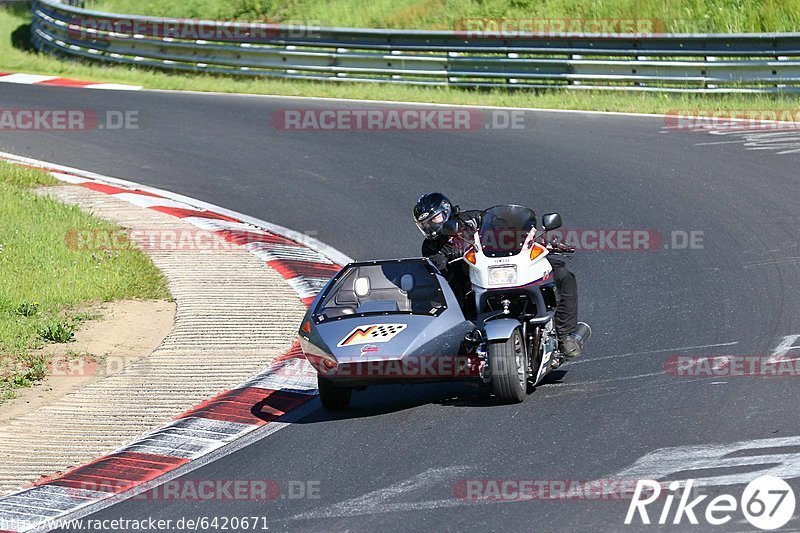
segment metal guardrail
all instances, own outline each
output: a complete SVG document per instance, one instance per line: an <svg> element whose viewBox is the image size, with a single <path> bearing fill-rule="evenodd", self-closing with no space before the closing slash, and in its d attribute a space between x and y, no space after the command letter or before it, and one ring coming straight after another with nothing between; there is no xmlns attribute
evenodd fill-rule
<svg viewBox="0 0 800 533"><path fill-rule="evenodd" d="M513 38L492 38L451 31L322 28L211 21L196 21L104 13L71 6L57 0L33 0L32 42L37 49L89 60L177 71L342 82L380 82L418 85L528 89L560 88L678 92L800 92L800 33L756 34L677 34L608 36L587 34L536 35L523 33Z"/></svg>

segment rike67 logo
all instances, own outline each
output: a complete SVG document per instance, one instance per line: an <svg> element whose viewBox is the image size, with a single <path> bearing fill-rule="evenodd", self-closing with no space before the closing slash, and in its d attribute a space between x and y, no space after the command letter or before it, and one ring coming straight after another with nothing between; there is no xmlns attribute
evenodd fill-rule
<svg viewBox="0 0 800 533"><path fill-rule="evenodd" d="M683 525L690 524L695 525L700 524L701 520L710 525L723 525L733 520L740 521L739 514L743 515L748 523L761 530L775 530L787 524L794 514L796 500L794 492L788 483L776 476L762 476L747 484L739 498L729 494L719 495L709 500L709 495L693 495L693 480L684 482L674 481L669 484L665 495L660 483L653 480L638 480L624 523L628 525L635 524Z"/></svg>

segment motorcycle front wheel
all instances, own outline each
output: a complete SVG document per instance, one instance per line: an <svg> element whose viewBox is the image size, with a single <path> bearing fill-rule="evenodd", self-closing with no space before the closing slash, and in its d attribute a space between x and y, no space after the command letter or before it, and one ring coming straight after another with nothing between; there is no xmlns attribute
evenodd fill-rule
<svg viewBox="0 0 800 533"><path fill-rule="evenodd" d="M491 342L488 347L488 355L491 371L493 392L500 402L509 404L523 402L527 391L528 371L525 350L519 329L515 329L508 340Z"/></svg>

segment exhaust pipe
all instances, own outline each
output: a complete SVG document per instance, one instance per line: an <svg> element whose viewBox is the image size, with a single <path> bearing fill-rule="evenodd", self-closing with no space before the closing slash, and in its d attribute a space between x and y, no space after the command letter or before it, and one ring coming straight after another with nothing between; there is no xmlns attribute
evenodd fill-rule
<svg viewBox="0 0 800 533"><path fill-rule="evenodd" d="M575 331L573 335L579 343L582 348L590 338L592 334L591 327L587 324L583 322L579 322Z"/></svg>

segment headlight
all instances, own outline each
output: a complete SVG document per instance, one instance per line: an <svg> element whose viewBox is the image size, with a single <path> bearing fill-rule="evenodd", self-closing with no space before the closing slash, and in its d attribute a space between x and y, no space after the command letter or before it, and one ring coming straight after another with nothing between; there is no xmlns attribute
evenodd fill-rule
<svg viewBox="0 0 800 533"><path fill-rule="evenodd" d="M517 283L517 267L513 265L507 265L505 266L489 267L489 285L512 285Z"/></svg>

